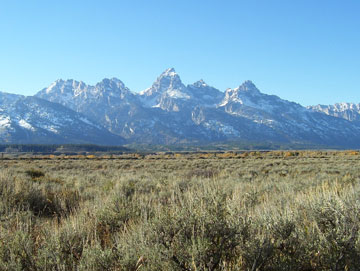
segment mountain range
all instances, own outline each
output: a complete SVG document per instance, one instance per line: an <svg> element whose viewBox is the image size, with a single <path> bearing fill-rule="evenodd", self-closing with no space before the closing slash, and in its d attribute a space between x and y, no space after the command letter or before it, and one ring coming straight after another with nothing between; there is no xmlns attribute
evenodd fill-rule
<svg viewBox="0 0 360 271"><path fill-rule="evenodd" d="M209 144L219 142L262 142L306 144L313 144L326 147L360 148L360 104L343 103L332 105L320 105L304 107L299 104L282 99L277 96L262 93L251 81L246 81L238 87L223 92L207 84L202 79L190 85L184 85L175 70L171 68L163 72L150 87L138 93L134 93L117 78L105 79L93 86L74 80L58 80L30 97L0 92L0 143L89 143L106 145L141 144L165 144L169 145L182 144Z"/></svg>

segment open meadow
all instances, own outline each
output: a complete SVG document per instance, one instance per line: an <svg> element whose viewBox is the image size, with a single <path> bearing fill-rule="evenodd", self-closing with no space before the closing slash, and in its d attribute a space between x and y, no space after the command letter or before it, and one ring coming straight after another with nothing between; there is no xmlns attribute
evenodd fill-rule
<svg viewBox="0 0 360 271"><path fill-rule="evenodd" d="M272 151L268 152L220 153L193 153L127 154L112 156L41 156L10 158L4 157L0 162L0 270L168 270L254 270L359 270L360 262L360 154L355 151Z"/></svg>

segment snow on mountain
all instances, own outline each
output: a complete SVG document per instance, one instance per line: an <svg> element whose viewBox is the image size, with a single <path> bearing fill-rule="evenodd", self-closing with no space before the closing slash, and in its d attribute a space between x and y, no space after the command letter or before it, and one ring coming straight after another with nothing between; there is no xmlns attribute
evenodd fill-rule
<svg viewBox="0 0 360 271"><path fill-rule="evenodd" d="M94 86L88 85L81 81L69 80L57 80L48 87L39 92L34 96L64 105L76 111L80 111L83 106L88 103L100 100L107 103L114 102L114 100L126 100L127 98L132 99L135 95L131 93L129 89L125 86L123 82L116 78L104 79Z"/></svg>
<svg viewBox="0 0 360 271"><path fill-rule="evenodd" d="M360 104L348 103L337 103L333 105L324 105L308 106L307 108L313 111L324 113L328 115L345 119L351 121L359 121L360 123Z"/></svg>
<svg viewBox="0 0 360 271"><path fill-rule="evenodd" d="M220 107L235 103L254 108L270 113L282 113L284 110L287 111L291 110L296 111L305 109L300 105L295 103L284 100L274 95L269 95L261 93L254 84L250 81L246 81L241 85L234 89L227 89L223 101L219 105Z"/></svg>
<svg viewBox="0 0 360 271"><path fill-rule="evenodd" d="M83 114L93 121L104 127L113 133L120 134L124 127L127 118L136 112L139 105L139 98L126 87L122 81L116 78L107 79L105 78L94 86L76 83L72 80L65 81L59 80L37 93L36 96L47 100L53 102L61 104Z"/></svg>
<svg viewBox="0 0 360 271"><path fill-rule="evenodd" d="M360 136L360 127L355 126L332 117L328 117L308 109L296 103L287 101L273 95L262 94L251 81L247 81L237 88L226 90L224 99L217 107L232 115L246 118L255 122L271 128L278 133L291 140L302 141L311 141L320 144L335 144L345 139L346 135L350 135L357 138Z"/></svg>
<svg viewBox="0 0 360 271"><path fill-rule="evenodd" d="M215 106L223 99L224 95L224 93L215 88L210 86L206 84L202 79L190 85L187 85L188 92L191 93L195 103L198 105L207 106Z"/></svg>
<svg viewBox="0 0 360 271"><path fill-rule="evenodd" d="M169 68L162 73L153 84L152 87L149 88L139 93L140 95L148 97L159 95L160 95L166 92L175 92L175 91L179 93L181 97L187 95L181 92L185 89L185 88L179 76L176 72L174 68Z"/></svg>
<svg viewBox="0 0 360 271"><path fill-rule="evenodd" d="M54 82L48 87L42 90L35 95L40 98L43 96L50 98L47 100L52 101L52 100L71 108L75 110L76 106L73 101L73 96L78 97L78 99L82 99L86 98L89 87L85 83L81 81L76 81L71 79L64 81L66 80L59 79Z"/></svg>
<svg viewBox="0 0 360 271"><path fill-rule="evenodd" d="M231 115L248 118L257 123L264 124L271 127L275 127L279 123L295 118L294 124L300 124L302 120L307 120L306 112L307 114L307 109L296 103L284 100L274 95L268 95L260 92L254 84L250 81L246 81L241 85L234 89L228 89L226 90L224 99L219 103L218 108L221 108Z"/></svg>
<svg viewBox="0 0 360 271"><path fill-rule="evenodd" d="M185 86L181 81L179 76L173 68L170 68L163 72L157 79L151 87L139 93L142 102L145 107L157 107L167 111L179 111L178 100L190 100L192 97Z"/></svg>
<svg viewBox="0 0 360 271"><path fill-rule="evenodd" d="M113 135L96 123L91 121L83 115L61 105L57 104L35 97L26 97L19 95L9 95L5 93L0 93L0 143L82 143L113 144L118 145L124 143L124 139L118 136Z"/></svg>

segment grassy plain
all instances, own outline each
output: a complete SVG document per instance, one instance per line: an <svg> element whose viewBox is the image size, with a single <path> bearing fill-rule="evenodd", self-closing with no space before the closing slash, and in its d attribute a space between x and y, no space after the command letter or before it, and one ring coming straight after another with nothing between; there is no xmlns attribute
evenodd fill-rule
<svg viewBox="0 0 360 271"><path fill-rule="evenodd" d="M179 153L149 155L127 154L120 156L57 157L51 156L21 158L0 160L0 270L212 270L359 270L360 262L360 154L355 151L334 152L330 151L266 152L183 154Z"/></svg>

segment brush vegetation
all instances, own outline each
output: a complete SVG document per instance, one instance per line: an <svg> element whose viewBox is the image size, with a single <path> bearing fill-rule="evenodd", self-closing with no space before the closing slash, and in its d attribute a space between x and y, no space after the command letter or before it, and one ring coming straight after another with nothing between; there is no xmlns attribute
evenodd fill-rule
<svg viewBox="0 0 360 271"><path fill-rule="evenodd" d="M15 270L167 270L230 270L360 270L360 154L355 151L334 152L306 151L271 151L273 152L215 153L186 154L182 153L144 154L130 154L115 156L67 157L63 156L31 157L1 160L0 183L0 270Z"/></svg>

